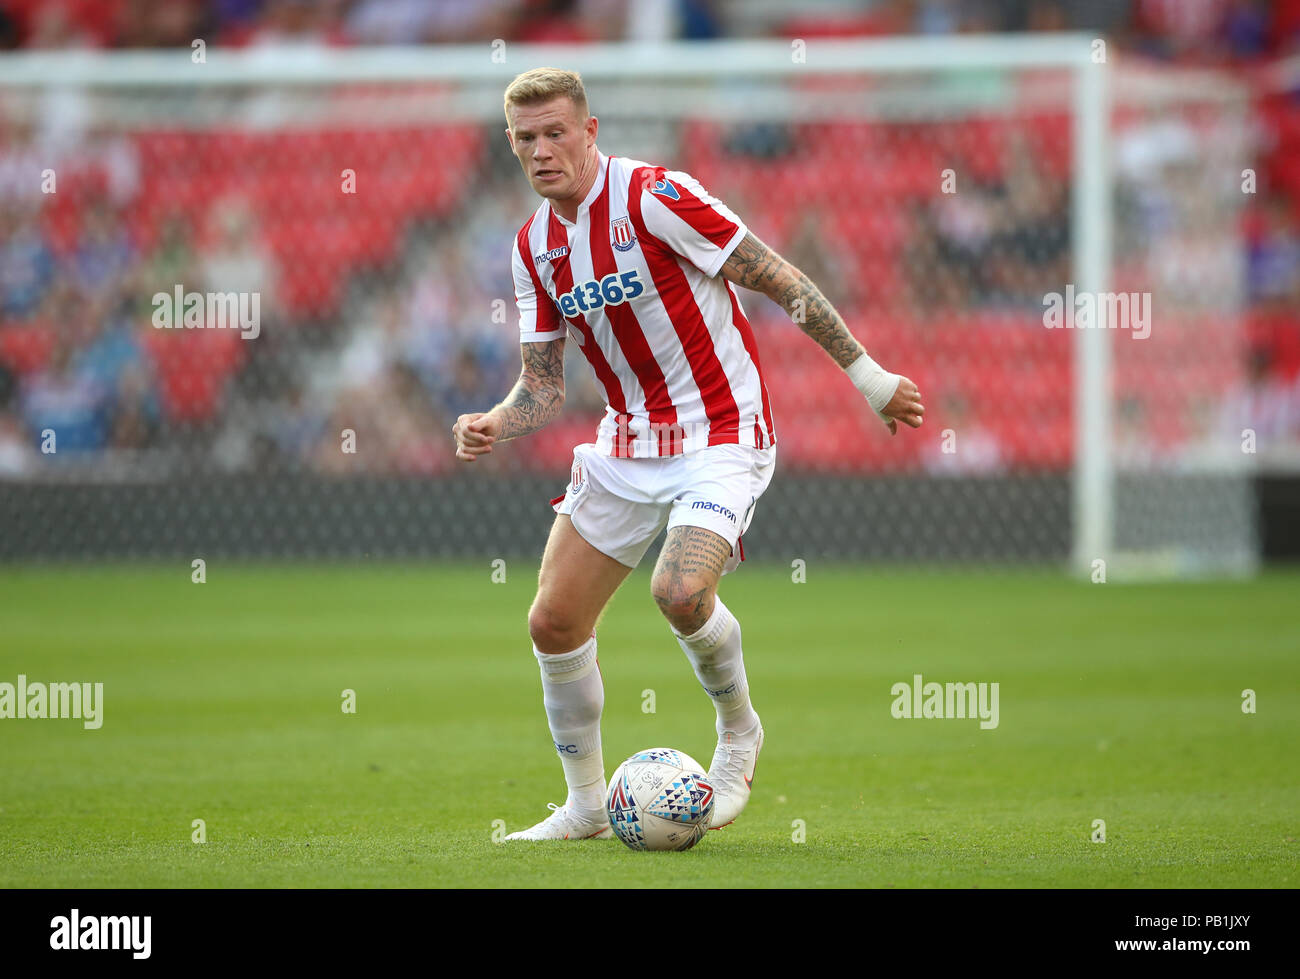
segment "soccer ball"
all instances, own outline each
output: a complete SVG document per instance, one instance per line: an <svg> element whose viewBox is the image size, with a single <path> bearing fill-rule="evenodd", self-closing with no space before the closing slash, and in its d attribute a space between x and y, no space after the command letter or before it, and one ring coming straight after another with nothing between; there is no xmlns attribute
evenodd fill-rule
<svg viewBox="0 0 1300 979"><path fill-rule="evenodd" d="M623 843L635 850L686 850L694 846L709 828L714 806L714 793L705 770L692 758L683 752L666 748L654 748L637 752L617 768L609 784L606 800L608 817L614 832Z"/></svg>

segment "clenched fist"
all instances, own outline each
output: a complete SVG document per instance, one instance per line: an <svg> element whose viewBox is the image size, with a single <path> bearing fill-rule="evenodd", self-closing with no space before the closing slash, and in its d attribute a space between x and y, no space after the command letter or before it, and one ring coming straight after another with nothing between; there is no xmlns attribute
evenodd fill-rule
<svg viewBox="0 0 1300 979"><path fill-rule="evenodd" d="M887 425L892 434L897 434L897 422L901 421L913 428L919 428L923 422L924 408L918 387L911 379L902 376L892 398L880 414L887 416Z"/></svg>
<svg viewBox="0 0 1300 979"><path fill-rule="evenodd" d="M463 461L472 462L479 456L491 452L493 443L501 434L501 420L490 413L470 413L460 415L452 429L456 445L456 458Z"/></svg>

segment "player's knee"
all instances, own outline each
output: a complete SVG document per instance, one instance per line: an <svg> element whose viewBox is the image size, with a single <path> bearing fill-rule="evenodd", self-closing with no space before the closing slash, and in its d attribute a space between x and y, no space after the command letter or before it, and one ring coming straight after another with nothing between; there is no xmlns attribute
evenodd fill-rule
<svg viewBox="0 0 1300 979"><path fill-rule="evenodd" d="M552 606L535 602L530 610L528 622L530 636L537 649L544 653L558 654L576 649L586 641L591 631L590 624L580 621L572 614Z"/></svg>
<svg viewBox="0 0 1300 979"><path fill-rule="evenodd" d="M652 595L661 612L674 628L680 632L688 634L698 631L708 619L714 608L714 583L706 579L688 575L684 576L657 576L652 582Z"/></svg>

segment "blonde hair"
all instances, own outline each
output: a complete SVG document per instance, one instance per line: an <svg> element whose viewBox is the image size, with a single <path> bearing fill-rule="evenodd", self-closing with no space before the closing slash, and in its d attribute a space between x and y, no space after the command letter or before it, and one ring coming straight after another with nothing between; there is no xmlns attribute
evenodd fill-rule
<svg viewBox="0 0 1300 979"><path fill-rule="evenodd" d="M504 103L506 118L510 122L509 110L511 106L529 105L545 102L560 96L568 97L573 103L581 120L588 117L588 102L581 76L576 72L560 69L543 67L520 73L505 90Z"/></svg>

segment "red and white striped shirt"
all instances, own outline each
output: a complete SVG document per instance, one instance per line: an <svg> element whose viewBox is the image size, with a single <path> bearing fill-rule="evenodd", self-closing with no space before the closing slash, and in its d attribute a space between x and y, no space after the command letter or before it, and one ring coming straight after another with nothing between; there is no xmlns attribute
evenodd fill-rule
<svg viewBox="0 0 1300 979"><path fill-rule="evenodd" d="M569 334L581 347L605 392L607 407L595 440L599 452L615 456L642 458L688 453L709 445L738 444L762 448L775 444L772 414L753 333L732 284L716 273L748 231L738 217L685 173L598 153L599 172L573 223L562 219L545 200L517 235L512 254L521 343L552 341Z"/></svg>

